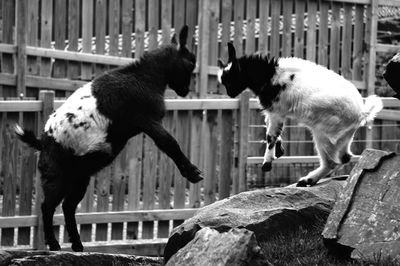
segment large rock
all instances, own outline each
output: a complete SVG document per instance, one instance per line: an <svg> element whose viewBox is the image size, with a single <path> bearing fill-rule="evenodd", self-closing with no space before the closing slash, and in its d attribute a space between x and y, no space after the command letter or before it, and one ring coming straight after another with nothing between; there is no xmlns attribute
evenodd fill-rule
<svg viewBox="0 0 400 266"><path fill-rule="evenodd" d="M343 190L327 221L323 234L326 245L333 251L337 251L345 255L349 255L353 258L372 259L387 257L393 259L400 259L400 156L394 153L376 150L366 150L362 155L362 157L353 169L351 173L346 186Z"/></svg>
<svg viewBox="0 0 400 266"><path fill-rule="evenodd" d="M167 262L171 256L195 237L196 232L205 227L209 227L223 233L233 228L245 228L254 232L258 241L262 240L276 233L285 230L295 229L302 225L312 225L319 219L326 219L331 209L340 189L343 187L344 181L336 180L326 180L313 187L300 188L298 187L290 187L266 189L244 192L223 200L218 201L212 204L202 208L192 217L179 226L173 229L164 252L164 261Z"/></svg>
<svg viewBox="0 0 400 266"><path fill-rule="evenodd" d="M81 253L69 252L33 251L12 251L2 250L0 253L0 265L21 266L46 266L63 265L86 266L101 266L112 265L119 266L127 265L136 266L143 265L154 266L162 265L162 259L129 255L113 254L94 253L82 252Z"/></svg>
<svg viewBox="0 0 400 266"><path fill-rule="evenodd" d="M253 232L245 229L233 229L224 233L220 233L216 230L208 228L204 228L196 233L195 238L171 257L166 265L169 266L177 265L194 266L201 266L218 265L222 266L227 265L250 265L254 266L259 265L263 265L262 254L260 253L261 249L258 245Z"/></svg>

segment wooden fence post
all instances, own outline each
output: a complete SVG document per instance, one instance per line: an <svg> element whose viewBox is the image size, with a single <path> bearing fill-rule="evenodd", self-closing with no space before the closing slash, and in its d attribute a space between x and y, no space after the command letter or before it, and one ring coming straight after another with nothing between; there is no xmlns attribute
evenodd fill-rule
<svg viewBox="0 0 400 266"><path fill-rule="evenodd" d="M38 225L35 229L33 245L33 249L44 249L46 248L45 244L43 226L41 207L41 203L43 200L43 194L40 177L40 173L37 171L36 175L35 188L36 193L35 202L35 213L38 218ZM45 123L50 115L54 109L54 101L55 95L54 91L49 91L40 91L39 96L39 100L41 100L43 104L39 122L39 129L43 128Z"/></svg>
<svg viewBox="0 0 400 266"><path fill-rule="evenodd" d="M198 81L199 87L199 94L200 98L205 98L207 94L208 84L208 70L209 62L208 64L209 56L209 39L210 35L209 6L209 0L202 0L199 5L199 9L200 13L199 22L200 27L199 32L200 39L199 40L199 55L198 59L199 65L199 83Z"/></svg>
<svg viewBox="0 0 400 266"><path fill-rule="evenodd" d="M250 91L246 90L241 94L240 99L240 115L239 138L239 180L238 184L239 190L238 192L242 192L247 190L247 183L246 172L248 152L248 145L249 125L250 109L249 105Z"/></svg>
<svg viewBox="0 0 400 266"><path fill-rule="evenodd" d="M17 88L18 96L23 98L26 94L25 79L26 60L26 42L27 38L26 33L27 8L27 1L23 0L17 0L17 10L16 29L17 55L16 74L17 72Z"/></svg>
<svg viewBox="0 0 400 266"><path fill-rule="evenodd" d="M370 19L370 25L367 25L369 28L368 58L367 83L367 95L371 95L375 94L375 82L376 76L375 72L376 66L376 46L377 38L378 16L378 0L372 0L370 8L368 10L367 15ZM372 148L373 130L367 130L366 135L366 148Z"/></svg>

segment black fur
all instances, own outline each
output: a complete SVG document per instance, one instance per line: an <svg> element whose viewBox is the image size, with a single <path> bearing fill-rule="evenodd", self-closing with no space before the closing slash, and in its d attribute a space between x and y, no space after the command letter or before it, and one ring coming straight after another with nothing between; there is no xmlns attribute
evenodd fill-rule
<svg viewBox="0 0 400 266"><path fill-rule="evenodd" d="M400 77L397 75L400 75L400 53L395 56L397 57L392 58L387 65L384 73L383 76L390 86L396 93L394 96L395 97L399 99L400 99Z"/></svg>
<svg viewBox="0 0 400 266"><path fill-rule="evenodd" d="M142 132L150 136L159 148L172 158L183 176L193 183L199 182L202 178L201 173L197 167L191 163L181 150L177 142L162 126L162 119L165 113L164 92L167 85L174 90L181 96L187 95L192 72L195 66L195 56L185 47L188 29L186 25L181 29L179 46L173 44L156 49L143 55L140 60L129 65L112 70L96 78L92 83L92 93L96 100L98 112L111 120L107 132L106 143L111 145L111 151L92 151L80 156L76 155L75 151L59 144L49 132L44 132L39 141L32 132L16 126L16 132L21 140L41 151L38 165L41 175L44 194L44 200L41 206L42 210L45 235L46 242L51 250L59 250L60 246L53 233L52 222L55 209L63 201L63 210L67 229L74 251L82 251L83 247L76 227L75 210L84 195L91 176L112 162L130 138ZM87 129L90 125L85 122L76 122L76 114L67 113L66 117L71 126L76 129L80 127ZM89 117L97 123L94 115L89 113ZM64 130L65 138L71 137Z"/></svg>

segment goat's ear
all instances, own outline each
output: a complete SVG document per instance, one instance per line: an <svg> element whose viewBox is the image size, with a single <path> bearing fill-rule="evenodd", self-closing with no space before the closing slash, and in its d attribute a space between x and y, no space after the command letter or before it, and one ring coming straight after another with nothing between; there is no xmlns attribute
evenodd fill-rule
<svg viewBox="0 0 400 266"><path fill-rule="evenodd" d="M221 60L223 59L218 59L217 63L218 67L222 69L226 67L228 65L226 64Z"/></svg>
<svg viewBox="0 0 400 266"><path fill-rule="evenodd" d="M235 61L236 59L236 52L232 42L228 42L228 63L231 62Z"/></svg>
<svg viewBox="0 0 400 266"><path fill-rule="evenodd" d="M184 25L180 31L179 36L179 46L181 47L185 47L187 43L188 33L188 26L186 25Z"/></svg>
<svg viewBox="0 0 400 266"><path fill-rule="evenodd" d="M177 44L176 34L174 33L171 39L171 44L177 45L178 43Z"/></svg>

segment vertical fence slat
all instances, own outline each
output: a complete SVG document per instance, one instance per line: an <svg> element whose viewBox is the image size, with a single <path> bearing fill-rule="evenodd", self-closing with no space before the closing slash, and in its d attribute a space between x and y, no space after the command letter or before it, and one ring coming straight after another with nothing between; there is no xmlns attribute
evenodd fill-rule
<svg viewBox="0 0 400 266"><path fill-rule="evenodd" d="M52 0L42 0L41 3L41 39L40 43L41 47L48 48L52 47L51 46L52 36L53 16L53 12L47 12L44 10L52 10L53 2ZM41 58L40 74L43 76L49 77L51 73L51 59L49 58Z"/></svg>
<svg viewBox="0 0 400 266"><path fill-rule="evenodd" d="M241 94L240 101L240 117L239 140L239 193L247 190L246 170L247 166L248 149L249 117L250 114L249 103L250 92L247 90Z"/></svg>
<svg viewBox="0 0 400 266"><path fill-rule="evenodd" d="M149 5L148 12L148 27L149 37L149 50L151 50L155 49L158 45L158 38L159 14L159 1L157 0L149 0L148 5Z"/></svg>
<svg viewBox="0 0 400 266"><path fill-rule="evenodd" d="M337 73L339 70L340 48L340 11L342 4L342 3L333 2L332 5L331 34L330 46L329 55L329 68Z"/></svg>
<svg viewBox="0 0 400 266"><path fill-rule="evenodd" d="M113 177L112 182L112 211L124 211L125 195L126 186L127 168L127 151L125 147L114 161ZM123 240L123 222L119 223L111 223L111 240Z"/></svg>
<svg viewBox="0 0 400 266"><path fill-rule="evenodd" d="M122 54L120 55L127 57L131 57L132 55L132 42L133 18L133 14L132 10L133 6L133 0L122 0L122 30L121 28L122 34Z"/></svg>
<svg viewBox="0 0 400 266"><path fill-rule="evenodd" d="M143 140L143 134L138 134L140 135L136 136L128 142L127 150L129 154L129 169L128 192L128 210L138 210L140 205L141 185L142 170ZM137 239L138 235L138 222L127 222L127 239Z"/></svg>
<svg viewBox="0 0 400 266"><path fill-rule="evenodd" d="M106 33L107 9L107 1L105 0L96 0L95 15L95 38L96 36L95 42L96 54L104 54L105 52L105 39ZM96 64L95 71L95 75L97 76L103 73L106 68L106 66L104 65Z"/></svg>
<svg viewBox="0 0 400 266"><path fill-rule="evenodd" d="M69 0L68 21L68 51L77 51L78 49L79 26L80 10L80 0ZM69 79L78 79L80 75L80 65L78 62L68 61L68 68L67 72ZM69 93L68 91L67 97Z"/></svg>
<svg viewBox="0 0 400 266"><path fill-rule="evenodd" d="M362 80L362 59L363 55L364 23L364 6L362 5L356 5L355 9L354 32L353 55L352 79L357 80Z"/></svg>
<svg viewBox="0 0 400 266"><path fill-rule="evenodd" d="M198 1L196 0L186 0L186 19L185 24L188 25L189 29L188 34L188 38L187 45L189 50L195 52L195 41L194 37L195 29L198 19Z"/></svg>
<svg viewBox="0 0 400 266"><path fill-rule="evenodd" d="M216 186L217 182L216 177L216 169L217 137L217 130L216 121L217 115L216 111L212 110L208 110L206 116L202 119L206 119L206 127L205 136L202 137L204 143L202 144L205 146L204 159L204 174L205 178L204 183L204 204L207 205L215 202L216 198Z"/></svg>
<svg viewBox="0 0 400 266"><path fill-rule="evenodd" d="M218 50L218 32L220 12L219 7L219 1L211 1L209 7L210 11L209 22L209 52L208 65L217 66ZM216 76L208 76L208 89L207 93L218 93L218 87Z"/></svg>
<svg viewBox="0 0 400 266"><path fill-rule="evenodd" d="M174 173L174 166L170 158L164 153L160 151L159 166L159 208L164 209L171 209L171 184L173 179ZM167 238L169 234L169 221L158 221L158 238ZM174 123L173 118L173 112L169 110L163 120L164 127L170 132L170 134L174 135L173 130Z"/></svg>
<svg viewBox="0 0 400 266"><path fill-rule="evenodd" d="M93 18L94 14L93 9L93 0L86 0L82 2L82 52L87 53L91 53L92 51L93 26ZM92 80L92 65L88 63L81 63L81 80Z"/></svg>
<svg viewBox="0 0 400 266"><path fill-rule="evenodd" d="M162 44L166 44L170 43L171 34L172 14L172 0L165 0L161 2L161 16L162 24L161 22L162 34Z"/></svg>
<svg viewBox="0 0 400 266"><path fill-rule="evenodd" d="M234 1L234 39L233 43L235 47L237 57L238 57L242 56L243 52L243 30L244 8L244 2L246 1Z"/></svg>
<svg viewBox="0 0 400 266"><path fill-rule="evenodd" d="M96 174L96 179L97 208L97 212L105 212L109 211L110 184L110 180L112 168L108 166ZM107 241L107 223L97 223L96 226L95 241Z"/></svg>
<svg viewBox="0 0 400 266"><path fill-rule="evenodd" d="M27 23L27 10L28 2L19 0L17 3L17 9L16 32L17 53L16 62L17 87L17 96L25 96L26 94L25 76L26 66L26 59L27 61L26 55L27 33L26 29Z"/></svg>
<svg viewBox="0 0 400 266"><path fill-rule="evenodd" d="M329 40L328 35L329 37L328 24L328 19L329 3L323 0L320 0L319 4L320 18L318 37L318 64L325 65L323 66L328 66L328 50Z"/></svg>
<svg viewBox="0 0 400 266"><path fill-rule="evenodd" d="M144 40L145 28L146 6L146 1L144 0L135 0L135 25L134 23L135 31L135 58L140 58L144 51Z"/></svg>
<svg viewBox="0 0 400 266"><path fill-rule="evenodd" d="M231 170L233 159L232 161L233 149L233 138L234 140L233 131L233 121L232 112L229 110L224 110L222 111L220 127L221 134L220 167L220 175L218 189L219 187L219 200L230 196L231 174Z"/></svg>
<svg viewBox="0 0 400 266"><path fill-rule="evenodd" d="M305 5L305 1L301 0L297 0L295 3L295 14L296 18L295 19L295 35L294 50L294 54L295 56L300 58L304 58L304 23Z"/></svg>
<svg viewBox="0 0 400 266"><path fill-rule="evenodd" d="M246 35L246 43L245 50L247 54L252 53L254 53L256 48L255 37L255 28L256 12L257 4L256 0L247 0L246 17L247 28Z"/></svg>
<svg viewBox="0 0 400 266"><path fill-rule="evenodd" d="M109 27L108 25L109 33L109 54L112 55L117 56L119 53L119 35L120 27L119 29L120 23L120 1L110 1L108 10L109 14Z"/></svg>
<svg viewBox="0 0 400 266"><path fill-rule="evenodd" d="M156 146L154 142L151 138L146 135L144 139L144 151L143 174L143 210L150 210L154 209L155 201L155 189L156 179L157 167L155 167L157 163L157 155L158 151ZM153 238L154 222L148 221L143 223L143 228L142 239L149 239Z"/></svg>
<svg viewBox="0 0 400 266"><path fill-rule="evenodd" d="M55 49L64 50L66 45L66 33L67 13L68 9L67 8L67 1L61 0L55 0L54 3L55 6L54 11L56 15L54 19L54 43ZM66 60L56 59L53 65L53 77L58 78L67 78L67 64ZM56 91L56 97L65 97L65 92L61 91Z"/></svg>
<svg viewBox="0 0 400 266"><path fill-rule="evenodd" d="M202 125L202 111L192 111L190 118L191 127L190 148L190 159L192 163L199 167L201 163L201 149L202 143L201 139ZM200 193L201 186L203 182L195 184L190 183L189 200L189 208L199 208L201 204Z"/></svg>
<svg viewBox="0 0 400 266"><path fill-rule="evenodd" d="M353 5L351 4L345 3L344 6L344 14L343 19L344 17L342 36L342 41L341 68L341 75L345 77L347 79L351 79L352 77L351 66L351 53L352 39L353 41L352 34L352 19L353 21L352 11Z"/></svg>
<svg viewBox="0 0 400 266"><path fill-rule="evenodd" d="M27 45L32 46L38 46L38 38L39 8L39 0L28 1L28 12L27 35ZM33 56L27 56L27 75L39 75L39 68L38 61L37 57ZM37 89L33 88L27 88L27 92L26 97L37 97L38 95Z"/></svg>
<svg viewBox="0 0 400 266"><path fill-rule="evenodd" d="M198 91L201 98L205 97L207 95L208 87L208 68L209 50L210 28L209 22L210 11L208 7L210 0L200 0L200 14L199 21L200 19L199 27L200 39L203 41L199 41L198 57L199 71L199 81L198 83L199 87Z"/></svg>
<svg viewBox="0 0 400 266"><path fill-rule="evenodd" d="M272 1L271 4L271 46L270 48L271 56L279 57L280 43L280 21L281 5L281 1Z"/></svg>
<svg viewBox="0 0 400 266"><path fill-rule="evenodd" d="M260 0L259 15L260 24L259 31L259 49L262 53L267 54L269 50L268 37L268 20L269 16L270 0Z"/></svg>
<svg viewBox="0 0 400 266"><path fill-rule="evenodd" d="M14 34L15 16L15 0L3 0L2 3L2 42L6 44L13 44L14 42L13 38ZM3 53L1 60L1 69L3 73L14 73L14 65L13 54ZM16 90L14 86L9 86L3 85L0 91L0 97L5 97L16 96Z"/></svg>
<svg viewBox="0 0 400 266"><path fill-rule="evenodd" d="M293 0L284 0L282 14L283 12L283 26L282 47L282 56L291 56L292 54L292 22L293 4Z"/></svg>
<svg viewBox="0 0 400 266"><path fill-rule="evenodd" d="M232 0L222 0L221 21L222 25L221 46L221 52L220 57L224 59L226 61L228 57L228 53L227 44L231 39L231 30L232 10Z"/></svg>
<svg viewBox="0 0 400 266"><path fill-rule="evenodd" d="M307 59L311 61L316 62L316 44L317 44L316 40L317 36L316 37L317 11L317 0L309 0L307 5L308 23L308 28L306 34L307 34L306 57Z"/></svg>

